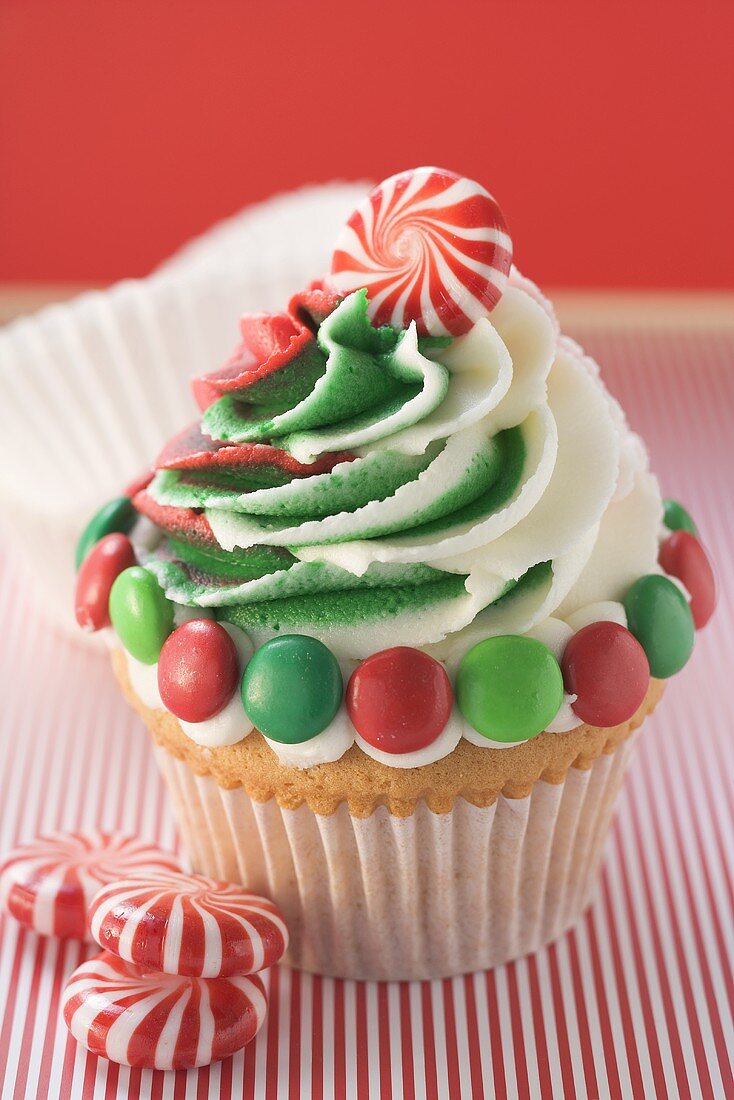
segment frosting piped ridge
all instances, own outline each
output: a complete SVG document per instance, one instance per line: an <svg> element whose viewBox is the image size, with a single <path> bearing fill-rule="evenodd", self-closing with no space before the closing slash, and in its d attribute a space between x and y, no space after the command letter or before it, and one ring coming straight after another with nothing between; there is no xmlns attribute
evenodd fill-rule
<svg viewBox="0 0 734 1100"><path fill-rule="evenodd" d="M510 287L490 319L482 319L466 334L441 347L423 347L414 330L375 329L368 320L366 294L358 292L344 299L318 325L313 339L324 361L309 391L288 381L269 390L279 392L278 406L260 404L262 373L257 365L250 371L256 395L241 371L234 390L227 370L227 392L205 411L200 429L172 460L169 446L138 506L152 518L174 524L188 513L192 538L175 538L174 554L160 554L147 563L173 601L221 609L219 615L250 633L257 645L284 630L318 634L343 658L362 658L386 644L436 644L472 623L481 611L490 630L491 605L517 587L525 620L531 617L527 597L568 585L569 563L561 561L558 578L553 558L573 555L581 565L585 543L614 491L620 441L602 388L570 354L557 357L553 322L525 291ZM557 508L564 465L573 466L593 437L594 461L570 502ZM588 438L580 439L573 409L579 390L587 390ZM279 352L279 364L266 377L290 372L294 360ZM542 587L532 570L549 561ZM361 381L346 401L342 393L354 377ZM194 527L205 528L209 555ZM263 573L266 558L274 567Z"/></svg>

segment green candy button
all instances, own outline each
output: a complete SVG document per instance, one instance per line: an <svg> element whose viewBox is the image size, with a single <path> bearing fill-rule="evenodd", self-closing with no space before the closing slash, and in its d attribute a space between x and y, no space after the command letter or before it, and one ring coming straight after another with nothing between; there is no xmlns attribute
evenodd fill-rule
<svg viewBox="0 0 734 1100"><path fill-rule="evenodd" d="M88 523L78 541L75 556L75 563L77 570L94 545L106 535L114 532L127 533L133 525L136 513L131 500L127 497L120 497L109 501L94 515Z"/></svg>
<svg viewBox="0 0 734 1100"><path fill-rule="evenodd" d="M456 684L457 701L462 715L476 731L492 740L511 743L527 740L542 732L556 715L563 699L563 680L559 664L549 649L537 640L522 636L508 635L490 638L476 645L466 653L459 668Z"/></svg>
<svg viewBox="0 0 734 1100"><path fill-rule="evenodd" d="M299 744L319 734L330 724L340 707L343 693L342 675L336 658L322 642L304 635L292 634L271 639L258 649L246 667L241 687L243 705L250 720L267 737L285 744Z"/></svg>
<svg viewBox="0 0 734 1100"><path fill-rule="evenodd" d="M678 502L672 499L665 499L663 502L664 514L664 524L670 531L679 530L684 530L694 535L698 536L698 531L695 523L686 509Z"/></svg>
<svg viewBox="0 0 734 1100"><path fill-rule="evenodd" d="M164 642L173 629L174 621L174 606L167 598L153 575L140 566L133 566L125 570L117 577L110 592L109 611L112 624L125 649L136 659L146 665L151 665L157 662Z"/></svg>
<svg viewBox="0 0 734 1100"><path fill-rule="evenodd" d="M692 652L694 641L694 623L687 600L676 584L665 576L653 574L641 577L629 589L623 601L628 621L628 628L641 644L648 659L651 675L656 678L667 678L678 672L687 662Z"/></svg>

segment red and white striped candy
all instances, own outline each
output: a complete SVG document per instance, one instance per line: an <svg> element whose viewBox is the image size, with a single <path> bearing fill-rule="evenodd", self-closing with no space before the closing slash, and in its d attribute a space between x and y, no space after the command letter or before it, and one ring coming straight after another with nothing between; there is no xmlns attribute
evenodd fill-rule
<svg viewBox="0 0 734 1100"><path fill-rule="evenodd" d="M66 834L57 832L41 836L11 852L0 864L0 905L19 921L43 935L91 940L87 916L90 902L102 885L135 872L177 871L180 865L175 857L137 838L120 833L108 833L93 830Z"/></svg>
<svg viewBox="0 0 734 1100"><path fill-rule="evenodd" d="M461 335L496 305L507 284L512 258L512 243L501 210L493 197L477 183L440 168L422 167L390 177L377 186L354 212L338 238L332 258L331 282L341 295L366 287L369 301L369 313L374 322L402 329L415 320L419 333L435 335Z"/></svg>
<svg viewBox="0 0 734 1100"><path fill-rule="evenodd" d="M287 927L280 912L271 902L236 885L195 875L168 873L135 876L103 888L93 900L90 910L90 922L93 936L102 947L132 963L169 973L208 978L253 973L271 966L281 958L288 944Z"/></svg>
<svg viewBox="0 0 734 1100"><path fill-rule="evenodd" d="M164 1070L193 1068L229 1057L253 1039L263 1023L267 1007L265 991L260 978L242 976L209 980L156 973L136 967L107 952L102 952L98 957L82 964L71 976L61 997L64 1021L76 1040L93 1053L123 1065Z"/></svg>

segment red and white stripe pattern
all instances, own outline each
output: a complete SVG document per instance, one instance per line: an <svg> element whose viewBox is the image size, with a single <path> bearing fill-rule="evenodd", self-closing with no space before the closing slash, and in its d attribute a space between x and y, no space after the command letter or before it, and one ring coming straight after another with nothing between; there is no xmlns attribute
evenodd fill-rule
<svg viewBox="0 0 734 1100"><path fill-rule="evenodd" d="M93 938L103 947L131 963L168 973L208 978L255 973L273 965L281 958L288 944L288 932L282 915L271 902L236 885L195 875L170 873L132 876L102 889L93 900L90 911L90 921Z"/></svg>
<svg viewBox="0 0 734 1100"><path fill-rule="evenodd" d="M138 871L175 871L181 867L176 857L139 838L121 833L104 833L96 828L82 832L45 834L11 852L0 864L0 905L19 921L41 934L64 938L91 939L87 915L91 900L101 885Z"/></svg>
<svg viewBox="0 0 734 1100"><path fill-rule="evenodd" d="M337 239L332 259L331 282L340 294L367 288L370 315L374 322L403 329L415 320L419 333L438 336L462 334L496 305L506 287L512 259L512 244L502 212L494 198L478 183L440 168L422 167L396 175L380 183L355 210Z"/></svg>
<svg viewBox="0 0 734 1100"><path fill-rule="evenodd" d="M122 1065L162 1070L195 1068L229 1057L252 1040L262 1025L266 1012L266 998L262 981L257 977L240 976L210 980L156 973L136 967L107 952L102 952L99 956L82 964L71 976L62 995L63 1017L74 1038L92 1053Z"/></svg>
<svg viewBox="0 0 734 1100"><path fill-rule="evenodd" d="M730 420L734 399L734 332L623 332L575 332L603 364L605 377L648 442L665 491L688 505L721 572L721 603L711 623L698 635L691 663L669 685L658 713L646 724L617 814L595 902L574 931L538 954L490 972L441 982L392 985L340 982L276 968L265 977L269 1001L268 1017L254 1042L231 1058L206 1068L170 1075L115 1065L77 1045L60 1018L60 991L89 950L77 942L39 938L7 917L0 924L0 1095L11 1100L253 1100L449 1098L658 1098L719 1100L732 1095L734 1048L734 765L730 691L734 630L734 502L729 488L734 451ZM0 853L31 836L56 828L79 829L94 823L152 838L166 849L175 843L173 817L153 761L149 738L118 693L105 656L65 644L38 614L27 585L11 562L0 569L0 620L8 649L0 666Z"/></svg>

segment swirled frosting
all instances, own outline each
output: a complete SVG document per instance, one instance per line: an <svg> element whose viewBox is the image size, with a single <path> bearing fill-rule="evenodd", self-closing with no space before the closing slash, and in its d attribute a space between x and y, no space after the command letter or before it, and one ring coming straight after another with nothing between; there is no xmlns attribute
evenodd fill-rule
<svg viewBox="0 0 734 1100"><path fill-rule="evenodd" d="M420 646L445 663L450 673L471 644L492 635L511 633L557 637L568 617L603 600L617 602L636 577L656 570L657 538L662 512L657 482L648 472L645 451L601 381L595 366L573 342L560 336L551 308L534 285L516 273L493 312L455 339L420 338L413 323L404 331L371 325L363 290L338 300L321 289L297 297L284 315L245 318L239 348L220 371L194 383L204 417L165 448L149 489L136 497L137 509L154 521L164 536L145 561L172 601L215 612L217 618L245 632L256 647L280 633L316 635L347 665L392 645Z"/></svg>

